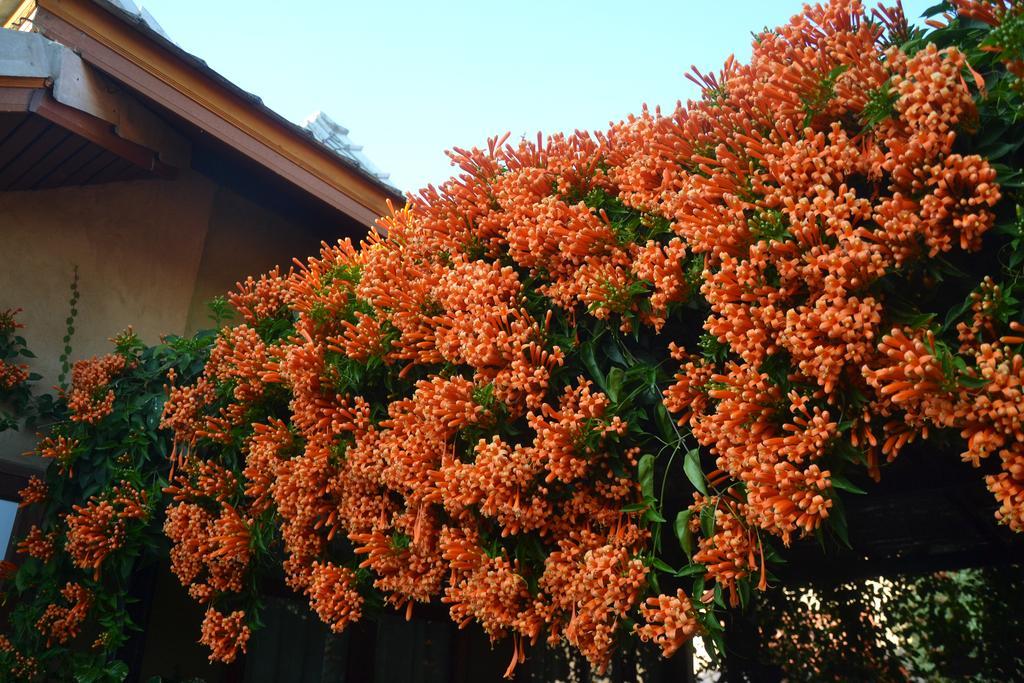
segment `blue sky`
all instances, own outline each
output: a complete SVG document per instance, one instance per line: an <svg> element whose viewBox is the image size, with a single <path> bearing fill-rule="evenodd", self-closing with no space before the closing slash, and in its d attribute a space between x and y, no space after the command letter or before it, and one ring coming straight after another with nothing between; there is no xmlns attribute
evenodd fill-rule
<svg viewBox="0 0 1024 683"><path fill-rule="evenodd" d="M350 135L403 191L446 179L453 172L443 151L453 146L481 145L488 136L509 131L515 137L578 129L597 129L640 109L642 103L666 107L695 95L696 88L682 76L693 65L715 72L730 53L745 60L750 54L751 32L786 21L802 4L797 0L565 1L561 0L421 2L403 0L348 2L320 0L286 3L275 0L141 0L144 5L178 44L206 60L211 66L291 120L298 121L320 109L351 130ZM907 14L915 18L935 0L904 0Z"/></svg>
<svg viewBox="0 0 1024 683"><path fill-rule="evenodd" d="M4 500L0 500L0 560L4 557L10 538L18 508L18 504L12 501Z"/></svg>

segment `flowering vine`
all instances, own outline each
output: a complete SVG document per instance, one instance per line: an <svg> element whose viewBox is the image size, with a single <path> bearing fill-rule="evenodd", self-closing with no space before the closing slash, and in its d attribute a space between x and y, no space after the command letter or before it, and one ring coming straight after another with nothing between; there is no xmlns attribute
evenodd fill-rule
<svg viewBox="0 0 1024 683"><path fill-rule="evenodd" d="M957 1L930 33L909 25L899 8L867 11L856 0L832 0L757 36L749 65L729 60L719 74L692 73L703 97L669 113L644 111L597 134L578 133L451 152L460 175L411 197L359 245L343 240L285 272L247 278L229 298L241 320L218 331L204 363L167 363L167 401L152 399L153 433L173 433L173 448L160 448L165 469L133 482L131 465L107 471L104 489L68 515L67 559L85 580L100 581L108 558L130 555L132 530L163 525L174 573L206 612L200 636L214 660L231 661L243 653L258 621L261 587L279 577L335 632L383 605L414 615L418 605L442 601L457 624L477 623L493 638L514 641L509 675L534 646L567 642L603 671L625 636L652 642L668 657L698 633L722 648L720 612L769 587L780 548L807 536L847 540L841 491L856 492L916 440L946 438L968 463L985 468L997 519L1016 531L1024 528L1023 325L1018 297L1024 250L1021 161L1020 12L1010 3ZM76 453L118 413L118 382L136 376L150 351L129 350L74 368L68 429L42 442L61 477L82 476ZM73 610L89 610L86 594L68 586L44 624L66 624ZM54 529L41 529L27 541L37 563L53 562Z"/></svg>
<svg viewBox="0 0 1024 683"><path fill-rule="evenodd" d="M12 608L0 644L0 680L63 680L68 677L98 681L122 681L128 673L128 665L116 656L136 627L128 613L131 577L138 568L160 558L164 543L161 533L171 435L159 430L166 374L173 369L183 377L194 377L201 368L213 333L203 333L192 339L170 338L156 347L145 347L130 331L115 338L116 352L101 358L79 361L71 367L71 386L54 401L48 435L37 443L35 454L51 461L45 477L32 476L20 493L22 507L41 511L41 522L15 545L21 566L4 563L0 577L0 590Z"/></svg>
<svg viewBox="0 0 1024 683"><path fill-rule="evenodd" d="M24 327L16 318L22 309L0 310L0 432L20 429L24 427L33 428L52 418L54 408L53 397L47 393L36 395L34 384L41 379L40 375L31 371L27 362L36 356L28 347L26 340L18 331Z"/></svg>
<svg viewBox="0 0 1024 683"><path fill-rule="evenodd" d="M1005 53L988 49L983 28L966 51L910 27L898 9L867 13L857 2L835 1L758 36L749 65L730 61L719 75L694 74L704 97L667 115L646 112L601 132L452 152L462 174L438 188L428 187L393 214L361 245L329 245L294 271L247 281L232 298L245 322L222 333L200 381L173 389L163 424L175 428L183 457L173 488L179 508L205 520L168 528L178 552L234 558L231 586L198 592L202 602L238 606L252 568L253 537L268 538L267 514L276 517L287 580L336 631L359 616L371 592L405 611L440 597L457 623L476 621L494 638L512 637L518 662L527 644L567 640L599 670L607 666L618 635L631 630L670 653L693 634L721 635L714 606L737 605L770 582L771 544L829 531L843 541L846 531L838 489L851 489L860 466L873 478L911 442L947 429L963 437L963 458L975 464L997 452L1004 468L986 479L1000 506L996 517L1015 529L1024 521L1020 462L1021 312L999 269L975 280L959 264L1013 214L1006 194L1016 178L977 137L993 90L1010 84ZM665 562L661 531L674 505L676 531L690 562L679 570ZM972 307L922 294L942 280ZM662 582L695 576L693 592L660 593ZM694 488L692 505L680 500L676 460ZM232 525L206 511L212 504L231 516ZM964 4L959 23L980 11ZM196 588L191 570L178 575Z"/></svg>

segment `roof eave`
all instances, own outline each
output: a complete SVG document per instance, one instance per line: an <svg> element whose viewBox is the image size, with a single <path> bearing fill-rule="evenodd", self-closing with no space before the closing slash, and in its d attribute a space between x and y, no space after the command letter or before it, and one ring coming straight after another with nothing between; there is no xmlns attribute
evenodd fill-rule
<svg viewBox="0 0 1024 683"><path fill-rule="evenodd" d="M134 17L105 0L39 0L35 23L43 34L76 50L87 61L119 81L179 115L329 205L368 226L387 211L387 200L402 203L401 193L318 143L308 132L270 110L255 97L235 85Z"/></svg>

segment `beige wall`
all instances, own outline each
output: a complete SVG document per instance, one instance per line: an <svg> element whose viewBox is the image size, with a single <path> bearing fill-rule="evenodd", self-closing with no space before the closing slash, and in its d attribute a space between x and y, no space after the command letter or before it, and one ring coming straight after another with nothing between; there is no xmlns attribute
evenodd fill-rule
<svg viewBox="0 0 1024 683"><path fill-rule="evenodd" d="M230 289L237 280L313 252L318 242L310 232L196 173L185 172L173 180L147 180L27 192L0 192L0 309L23 307L20 317L29 346L38 356L31 366L44 377L40 385L47 388L56 384L74 265L78 265L80 296L73 346L73 360L110 352L109 338L131 324L145 341L155 343L163 333L187 333L208 325L205 301ZM0 459L14 458L24 463L19 454L33 445L30 435L20 435L0 432Z"/></svg>
<svg viewBox="0 0 1024 683"><path fill-rule="evenodd" d="M209 313L206 303L212 298L234 289L237 282L249 275L257 276L270 270L277 264L285 269L291 265L293 256L302 259L319 251L320 240L309 228L299 225L278 213L267 210L229 190L220 189L214 197L199 270L191 300L186 328L190 333L210 326Z"/></svg>
<svg viewBox="0 0 1024 683"><path fill-rule="evenodd" d="M40 359L34 364L48 386L56 381L73 269L78 265L80 298L73 342L74 355L79 358L109 352L109 337L131 324L146 341L155 341L162 332L183 332L216 187L200 175L188 175L173 181L134 181L82 187L22 192L0 192L1 240L6 255L0 277L0 308L20 307L25 337Z"/></svg>

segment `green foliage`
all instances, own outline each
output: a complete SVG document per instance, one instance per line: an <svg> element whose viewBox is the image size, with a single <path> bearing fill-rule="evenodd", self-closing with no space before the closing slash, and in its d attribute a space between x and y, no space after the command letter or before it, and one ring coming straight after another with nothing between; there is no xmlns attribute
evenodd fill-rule
<svg viewBox="0 0 1024 683"><path fill-rule="evenodd" d="M898 96L892 89L891 82L888 80L869 94L868 101L861 114L861 121L866 129L874 128L884 121L892 116Z"/></svg>
<svg viewBox="0 0 1024 683"><path fill-rule="evenodd" d="M208 312L208 317L214 328L220 328L234 317L234 312L227 298L221 295L211 298L206 304Z"/></svg>
<svg viewBox="0 0 1024 683"><path fill-rule="evenodd" d="M821 81L816 91L810 95L801 97L806 115L803 125L808 126L819 113L823 111L826 106L833 97L836 83L840 76L849 69L849 65L839 65L832 69Z"/></svg>
<svg viewBox="0 0 1024 683"><path fill-rule="evenodd" d="M756 616L761 636L760 660L780 667L788 681L894 681L917 680L940 681L1009 681L1024 678L1024 661L1019 648L1019 633L1024 624L1024 587L1019 566L999 566L986 568L858 580L835 585L820 583L782 588L758 598Z"/></svg>
<svg viewBox="0 0 1024 683"><path fill-rule="evenodd" d="M59 361L61 370L58 380L58 386L62 389L67 389L67 378L70 371L70 359L72 352L71 342L75 333L75 323L78 313L77 305L80 298L79 281L79 272L76 264L70 288L71 294L69 301L69 314L66 320L66 330L63 339L63 346Z"/></svg>
<svg viewBox="0 0 1024 683"><path fill-rule="evenodd" d="M6 600L13 605L8 636L18 652L35 658L48 680L70 678L83 681L122 681L128 674L126 663L116 660L116 652L139 627L130 617L126 607L135 599L130 591L132 577L139 568L167 557L162 527L171 450L171 432L159 428L166 396L165 384L168 372L173 369L183 383L194 380L200 373L216 335L204 331L191 338L169 337L156 346L146 346L130 331L115 338L116 350L130 361L129 367L109 385L116 395L112 412L95 424L70 421L62 398L56 409L62 418L51 427L51 434L76 441L73 477L64 475L53 465L47 472L48 499L43 504L42 531L57 533L57 548L62 548L67 528L62 518L76 505L107 496L122 481L147 494L150 514L142 520L129 520L123 544L104 560L97 573L75 567L68 554L59 549L48 563L30 557L20 566L12 582L1 584ZM96 595L80 637L65 645L47 644L36 627L37 620L67 582L79 583ZM0 668L13 669L12 653L0 653ZM102 646L91 649L86 639L102 638Z"/></svg>
<svg viewBox="0 0 1024 683"><path fill-rule="evenodd" d="M613 475L638 482L640 499L622 508L650 532L651 551L644 556L653 590L665 591L686 584L709 647L720 654L725 645L721 615L731 604L750 604L757 575L739 579L735 595L725 595L696 558L698 539L714 538L718 520L735 514L729 496L743 498L744 486L715 475L712 455L669 415L662 398L676 367L664 346L637 332L652 284L638 278L603 283L603 296L589 307L594 316L571 316L545 298L530 275L520 270L524 305L537 320L546 320L542 335L564 352L564 363L553 368L549 386L557 390L580 378L593 381L611 402L603 416L579 422L571 445L582 455L591 456L599 446L613 452ZM74 567L63 552L49 562L25 561L7 590L17 604L11 618L13 643L52 670L69 663L80 680L121 680L125 667L113 655L135 627L126 613L131 575L138 566L166 556L161 529L172 435L159 429L166 373L173 368L183 385L199 376L217 334L209 332L187 339L173 337L149 348L131 334L116 338L116 351L131 360L131 367L111 384L116 396L113 413L94 425L61 420L52 431L80 444L75 453L75 477L64 477L52 467L46 478L51 494L42 528L64 538L60 514L124 481L149 493L153 515L130 526L125 545L105 560L98 577ZM958 153L982 155L998 164L1005 201L999 206L1000 291L991 300L993 315L1003 323L1020 318L1020 267L1024 262L1024 178L1020 154L1024 139L1024 109L1020 86L998 59L1023 47L1016 23L999 32L957 20L926 37L939 45L960 45L984 81L977 91L979 125L961 131ZM935 258L911 273L910 278L884 277L866 294L887 300L885 325L928 329L936 335L930 351L944 369L946 389L980 389L984 384L957 350L956 323L964 319L977 292L963 291L962 282L976 282L990 264ZM358 394L368 402L374 425L387 418L387 405L397 396L407 395L428 370L414 365L397 374L381 355L358 361L328 345L321 383L340 396ZM89 620L106 638L103 649L87 653L44 644L34 624L69 579L85 585L98 595ZM706 320L711 308L697 293L716 255L689 254L681 264L691 297L671 310L662 333L699 349L702 359L718 366L730 360L730 346L687 319ZM588 188L571 194L607 223L614 238L608 248L625 251L653 242L664 246L674 235L669 220L630 208L603 189ZM842 438L820 463L831 472L831 512L819 539L850 545L841 493L863 494L851 473L866 462L865 454ZM242 421L216 445L202 441L197 447L217 451L219 462L240 470L246 430L254 420L287 414L287 390L269 382ZM356 266L341 265L321 276L319 286L347 294L341 309L318 301L308 313L314 325L331 325L375 312L353 292L363 276ZM526 420L507 420L491 383L474 389L472 399L494 423L463 430L451 450L467 462L481 436L495 433L520 445ZM782 397L793 392L808 399L808 407L824 407L819 387L801 384L789 354L778 349L759 368ZM745 212L751 236L768 249L793 246L787 214L775 209ZM862 114L842 123L871 136L892 114L898 97L888 81L869 94ZM484 528L480 540L488 555L537 560L544 557L543 538L498 536ZM269 511L250 528L254 566L270 567L281 547ZM827 109L846 67L836 67L802 101L808 127ZM291 311L282 310L255 323L257 333L266 344L288 338L297 332ZM79 293L76 269L60 381L66 381ZM260 586L254 573L242 599L253 626L258 624ZM869 401L857 389L840 386L838 405L852 413ZM769 566L782 560L756 529L746 529ZM208 306L217 327L234 317L226 299L220 296ZM0 340L0 359L25 354L24 340ZM448 362L430 370L443 377L472 375L470 369ZM927 40L919 30L907 30L904 50L911 54ZM227 402L239 386L235 379L214 386L219 401ZM628 439L604 433L614 417L628 425ZM359 573L369 604L380 604L367 572ZM419 314L434 316L445 312L434 299L423 302ZM348 443L343 436L331 446L331 458L343 460ZM860 586L857 603L863 612L865 600L888 599ZM779 272L768 268L758 277L769 285L779 285ZM399 533L390 538L394 549L408 548L411 538ZM704 96L713 101L724 96L724 90L708 86ZM913 667L926 675L939 669L913 660ZM715 149L694 149L707 159L717 158ZM485 244L474 244L471 256L484 256ZM384 345L390 347L393 331L385 330ZM849 432L850 414L838 418ZM537 576L523 579L535 591ZM832 668L842 673L849 659ZM725 388L712 380L706 389ZM663 544L665 532L677 539ZM874 671L884 678L892 668Z"/></svg>
<svg viewBox="0 0 1024 683"><path fill-rule="evenodd" d="M37 393L35 384L42 378L39 374L28 370L28 361L36 357L34 352L30 350L24 337L16 332L19 328L14 318L18 311L0 312L0 370L13 367L15 373L24 374L24 380L15 383L7 384L0 375L0 432L25 428L29 430L35 429L53 418L58 410L52 395L45 393Z"/></svg>

